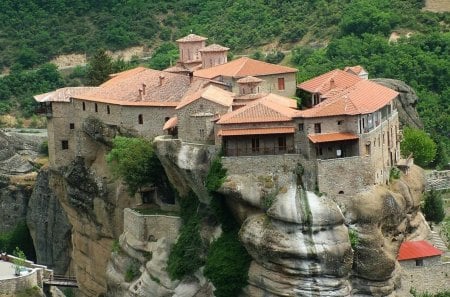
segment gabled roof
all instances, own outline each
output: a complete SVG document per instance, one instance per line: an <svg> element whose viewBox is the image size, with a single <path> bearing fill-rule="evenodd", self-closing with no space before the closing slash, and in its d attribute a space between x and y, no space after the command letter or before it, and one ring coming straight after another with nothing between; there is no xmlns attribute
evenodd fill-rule
<svg viewBox="0 0 450 297"><path fill-rule="evenodd" d="M383 86L371 81L361 79L355 84L347 89L330 94L328 98L317 105L307 110L298 111L298 115L301 117L321 117L341 115L350 115L365 114L374 112L386 105L398 96L397 92L389 88Z"/></svg>
<svg viewBox="0 0 450 297"><path fill-rule="evenodd" d="M61 88L47 93L36 95L34 97L37 102L70 102L70 98L71 98L77 95L80 95L92 90L94 90L98 87L68 87L64 88Z"/></svg>
<svg viewBox="0 0 450 297"><path fill-rule="evenodd" d="M262 79L252 76L248 76L243 78L242 78L238 80L237 79L237 83L245 84L250 83L259 83L263 81Z"/></svg>
<svg viewBox="0 0 450 297"><path fill-rule="evenodd" d="M312 143L320 143L331 142L342 141L355 140L359 138L357 135L350 133L328 133L326 134L309 134L308 137Z"/></svg>
<svg viewBox="0 0 450 297"><path fill-rule="evenodd" d="M231 106L232 102L233 102L234 94L228 91L222 89L213 85L208 85L208 86L184 97L176 108L176 109L180 109L184 107L197 100L202 98L224 106Z"/></svg>
<svg viewBox="0 0 450 297"><path fill-rule="evenodd" d="M336 69L306 81L298 85L298 89L299 88L308 92L313 93L317 93L324 94L328 92L333 89L345 89L353 85L362 79L356 75L347 72L339 69Z"/></svg>
<svg viewBox="0 0 450 297"><path fill-rule="evenodd" d="M199 50L201 52L221 52L228 51L229 49L229 48L216 44L212 44Z"/></svg>
<svg viewBox="0 0 450 297"><path fill-rule="evenodd" d="M192 81L188 76L154 70L142 67L138 67L115 75L108 81L90 91L73 97L79 99L105 103L132 106L163 106L176 107L181 99L186 95L195 92L205 86L209 82L195 77Z"/></svg>
<svg viewBox="0 0 450 297"><path fill-rule="evenodd" d="M194 34L190 34L177 40L175 41L180 43L185 42L198 42L207 40L209 38L204 37Z"/></svg>
<svg viewBox="0 0 450 297"><path fill-rule="evenodd" d="M168 129L176 127L178 123L178 118L178 117L176 116L172 117L164 123L163 130L168 130Z"/></svg>
<svg viewBox="0 0 450 297"><path fill-rule="evenodd" d="M222 124L254 123L279 122L283 122L292 121L294 116L295 116L297 111L286 105L291 105L288 100L295 100L287 98L287 100L277 100L276 97L272 96L274 94L270 94L234 111L223 115L217 123Z"/></svg>
<svg viewBox="0 0 450 297"><path fill-rule="evenodd" d="M275 74L286 73L293 73L298 71L297 69L289 67L273 64L251 59L247 57L243 57L227 63L215 66L210 68L198 70L194 72L194 76L211 79L220 76L232 77L237 78L249 76L258 76Z"/></svg>
<svg viewBox="0 0 450 297"><path fill-rule="evenodd" d="M424 258L428 257L439 256L443 254L443 252L433 246L426 241L406 241L401 244L397 258L399 261L403 260L407 260Z"/></svg>
<svg viewBox="0 0 450 297"><path fill-rule="evenodd" d="M348 66L343 69L345 70L343 71L352 73L356 75L360 75L361 73L366 74L367 74L367 71L361 66L359 65L355 65L357 66Z"/></svg>

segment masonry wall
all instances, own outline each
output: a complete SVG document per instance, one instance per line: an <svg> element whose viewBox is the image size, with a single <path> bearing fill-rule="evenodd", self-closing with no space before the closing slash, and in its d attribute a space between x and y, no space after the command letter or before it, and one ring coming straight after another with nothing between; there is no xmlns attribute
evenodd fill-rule
<svg viewBox="0 0 450 297"><path fill-rule="evenodd" d="M196 41L192 42L180 42L178 43L179 47L180 60L181 62L196 61L201 59L200 53L199 50L204 47L205 47L205 41L201 41L195 42Z"/></svg>
<svg viewBox="0 0 450 297"><path fill-rule="evenodd" d="M32 272L27 275L13 278L9 279L4 279L0 280L0 296L6 297L13 296L17 296L17 292L23 291L27 289L30 289L41 284L38 283L37 274L37 270L33 270Z"/></svg>
<svg viewBox="0 0 450 297"><path fill-rule="evenodd" d="M272 93L287 97L295 96L296 90L296 73L283 73L279 74L256 76L264 81L260 84L260 92ZM235 82L240 78L230 80L230 78L221 78L225 82L231 83L232 87L232 92L239 95L239 84ZM285 90L279 90L278 88L278 78L284 78Z"/></svg>
<svg viewBox="0 0 450 297"><path fill-rule="evenodd" d="M181 226L181 218L176 216L156 215L142 215L128 208L124 209L124 233L132 234L134 238L140 241L145 242L152 240L157 240L161 238L167 238L171 242L175 242Z"/></svg>
<svg viewBox="0 0 450 297"><path fill-rule="evenodd" d="M442 264L441 263L440 259L442 258L439 256L434 256L436 257L431 257L423 258L423 266L417 266L416 263L416 259L410 260L399 261L399 264L401 264L402 268L407 269L420 269L424 267L428 267Z"/></svg>
<svg viewBox="0 0 450 297"><path fill-rule="evenodd" d="M226 63L227 63L227 52L203 52L205 51L201 52L202 66L203 69L212 67Z"/></svg>
<svg viewBox="0 0 450 297"><path fill-rule="evenodd" d="M349 195L353 195L365 188L367 186L376 184L373 174L373 167L370 158L355 156L357 157L340 158L324 160L317 160L318 186L319 191L326 194L330 197L337 197L342 194Z"/></svg>
<svg viewBox="0 0 450 297"><path fill-rule="evenodd" d="M202 98L193 102L192 103L177 110L178 116L178 135L184 142L209 143L214 143L214 123L212 120L216 114L224 115L230 108Z"/></svg>

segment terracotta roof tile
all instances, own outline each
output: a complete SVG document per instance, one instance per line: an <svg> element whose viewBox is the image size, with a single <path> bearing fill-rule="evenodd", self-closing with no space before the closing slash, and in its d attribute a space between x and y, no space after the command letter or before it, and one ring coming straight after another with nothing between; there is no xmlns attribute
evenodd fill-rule
<svg viewBox="0 0 450 297"><path fill-rule="evenodd" d="M298 111L298 116L303 117L322 117L340 115L348 115L365 114L374 112L386 105L398 96L398 92L368 80L359 80L356 84L344 90L331 94L330 97L319 104L307 110Z"/></svg>
<svg viewBox="0 0 450 297"><path fill-rule="evenodd" d="M262 98L252 102L243 107L222 116L218 123L219 124L253 123L276 122L282 122L291 121L296 114L296 110L284 104L289 104L289 101L294 99L284 98L288 100L280 100L279 96L272 94L270 94Z"/></svg>
<svg viewBox="0 0 450 297"><path fill-rule="evenodd" d="M168 129L176 127L178 123L178 118L178 117L176 116L172 117L164 123L163 130L168 130Z"/></svg>
<svg viewBox="0 0 450 297"><path fill-rule="evenodd" d="M299 88L308 92L313 93L317 93L324 94L335 88L345 89L353 85L362 79L355 75L344 71L339 69L336 69L306 81L298 85L298 89Z"/></svg>
<svg viewBox="0 0 450 297"><path fill-rule="evenodd" d="M417 259L435 256L439 256L443 254L443 252L433 246L426 241L406 241L401 244L397 258L398 261L405 260Z"/></svg>
<svg viewBox="0 0 450 297"><path fill-rule="evenodd" d="M206 87L184 97L176 108L176 109L180 109L189 104L201 98L217 103L224 106L231 106L232 102L233 102L234 94L228 91L222 89L213 85L210 85Z"/></svg>
<svg viewBox="0 0 450 297"><path fill-rule="evenodd" d="M218 135L221 136L232 136L253 135L275 134L290 134L295 132L295 128L290 126L288 127L269 127L263 128L241 129L223 129L219 130Z"/></svg>
<svg viewBox="0 0 450 297"><path fill-rule="evenodd" d="M279 65L264 62L251 59L247 57L243 57L227 63L215 66L210 68L198 70L194 72L194 76L206 78L211 79L220 76L233 77L237 78L249 76L258 76L275 74L284 73L293 73L298 71L297 69Z"/></svg>
<svg viewBox="0 0 450 297"><path fill-rule="evenodd" d="M354 66L348 66L344 68L344 71L347 72L354 73L352 74L358 75L363 72L367 73L367 72L362 66L358 65Z"/></svg>
<svg viewBox="0 0 450 297"><path fill-rule="evenodd" d="M252 76L247 76L245 77L238 80L237 79L237 83L245 84L248 83L258 83L263 81L262 79Z"/></svg>
<svg viewBox="0 0 450 297"><path fill-rule="evenodd" d="M178 42L195 42L204 41L208 39L209 38L204 37L194 34L190 34L177 40L175 41Z"/></svg>
<svg viewBox="0 0 450 297"><path fill-rule="evenodd" d="M199 50L201 52L219 52L228 51L229 49L229 48L216 44L212 44Z"/></svg>
<svg viewBox="0 0 450 297"><path fill-rule="evenodd" d="M93 90L97 89L97 87L68 87L64 88L61 88L54 91L38 95L33 96L37 102L70 102L70 98L74 97L75 96L80 95Z"/></svg>
<svg viewBox="0 0 450 297"><path fill-rule="evenodd" d="M317 143L331 142L340 141L355 140L360 138L356 135L351 133L329 133L325 134L309 134L308 137L312 143Z"/></svg>
<svg viewBox="0 0 450 297"><path fill-rule="evenodd" d="M188 76L154 70L141 67L137 69L122 73L114 77L97 88L83 94L74 97L79 99L114 104L133 106L177 106L180 100L186 95L197 91L205 86L209 82L195 77L192 81ZM145 95L143 91L145 84ZM143 90L141 95L139 90Z"/></svg>

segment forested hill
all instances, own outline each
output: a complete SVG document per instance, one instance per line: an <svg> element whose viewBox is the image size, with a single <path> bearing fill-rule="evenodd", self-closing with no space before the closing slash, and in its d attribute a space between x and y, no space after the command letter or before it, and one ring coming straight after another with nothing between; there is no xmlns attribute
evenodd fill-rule
<svg viewBox="0 0 450 297"><path fill-rule="evenodd" d="M344 33L355 30L359 32L377 32L388 34L392 28L406 28L410 30L426 32L439 29L439 22L448 20L448 15L437 16L430 13L418 13L423 4L421 0L359 0L355 1L343 0L252 0L152 0L29 0L25 1L4 0L0 2L0 68L11 66L15 61L28 68L45 62L62 53L93 53L98 47L114 50L137 45L145 45L152 47L162 41L171 41L190 32L207 35L211 41L225 44L234 51L274 42L289 43L296 42L304 38L309 41L316 41L322 44L340 34L339 24L343 21ZM357 25L353 29L355 17L357 21L365 18L366 24ZM347 11L352 5L359 8ZM376 25L367 27L371 23Z"/></svg>
<svg viewBox="0 0 450 297"><path fill-rule="evenodd" d="M424 0L219 0L29 0L25 1L1 0L0 5L0 69L11 69L10 75L0 78L0 114L15 112L19 116L29 117L33 112L33 95L67 85L77 85L86 80L86 69L79 67L63 79L53 65L42 65L57 55L67 53L87 53L90 57L99 48L115 50L141 44L155 50L149 65L154 68L162 69L176 59L177 51L173 41L191 32L209 37L209 43L219 43L231 48L234 54L248 53L260 59L265 58L257 49L267 44L276 49L292 49L292 54L283 61L299 68L298 80L302 81L335 68L360 64L368 70L371 77L397 78L404 81L415 89L421 99L417 107L426 129L438 146L437 155L434 165L444 167L449 163L450 144L450 13L434 13L423 10ZM109 67L112 71L134 66L122 62ZM387 40L393 31L405 37L393 42ZM275 55L265 59L276 63L281 56Z"/></svg>

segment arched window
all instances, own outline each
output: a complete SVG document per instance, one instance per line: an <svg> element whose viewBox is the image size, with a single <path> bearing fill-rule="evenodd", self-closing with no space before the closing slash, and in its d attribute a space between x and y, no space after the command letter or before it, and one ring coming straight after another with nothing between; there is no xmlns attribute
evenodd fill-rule
<svg viewBox="0 0 450 297"><path fill-rule="evenodd" d="M107 114L110 114L110 107L108 104L106 107L107 110Z"/></svg>
<svg viewBox="0 0 450 297"><path fill-rule="evenodd" d="M86 109L86 107L85 102L82 102L82 110L85 111Z"/></svg>
<svg viewBox="0 0 450 297"><path fill-rule="evenodd" d="M143 124L143 116L144 115L140 114L138 116L138 124Z"/></svg>

